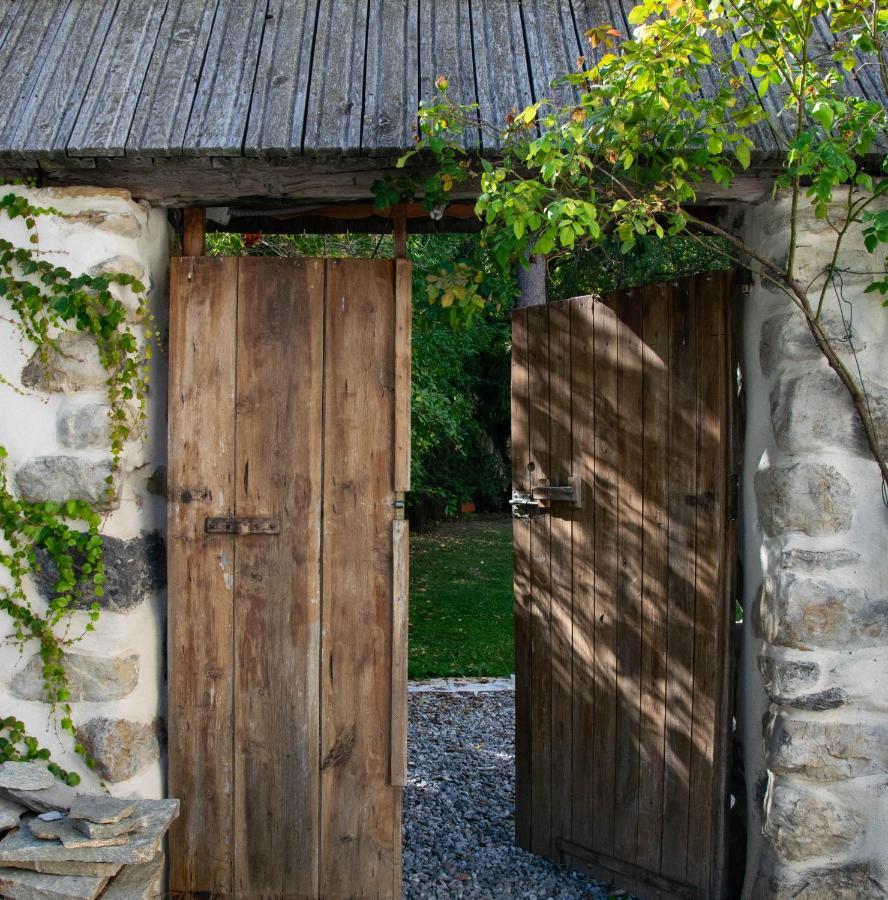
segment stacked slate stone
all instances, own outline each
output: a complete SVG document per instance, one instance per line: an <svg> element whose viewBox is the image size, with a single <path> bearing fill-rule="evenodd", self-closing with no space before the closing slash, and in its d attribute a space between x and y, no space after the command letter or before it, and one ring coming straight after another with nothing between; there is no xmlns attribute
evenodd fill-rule
<svg viewBox="0 0 888 900"><path fill-rule="evenodd" d="M0 896L17 900L96 900L141 900L156 896L163 865L162 843L166 832L179 811L179 800L122 799L100 794L81 794L56 779L43 765L30 762L6 762L0 766L0 831L6 832L0 841Z"/></svg>

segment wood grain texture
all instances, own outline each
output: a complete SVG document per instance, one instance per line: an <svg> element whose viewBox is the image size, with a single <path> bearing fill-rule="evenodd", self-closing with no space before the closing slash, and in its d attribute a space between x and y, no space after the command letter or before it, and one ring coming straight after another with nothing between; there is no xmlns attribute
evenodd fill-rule
<svg viewBox="0 0 888 900"><path fill-rule="evenodd" d="M534 100L548 99L560 104L574 103L579 95L572 86L552 84L558 77L576 70L576 60L585 51L578 39L573 20L573 14L569 0L522 0L521 9L528 55L528 63Z"/></svg>
<svg viewBox="0 0 888 900"><path fill-rule="evenodd" d="M579 867L641 898L722 898L730 707L728 639L731 617L730 560L735 552L725 510L732 408L728 273L709 273L685 280L523 310L513 314L513 455L515 490L527 490L522 468L533 461L533 475L559 483L570 473L583 479L585 497L578 510L549 500L548 514L533 519L525 534L515 528L516 617L517 827L521 845ZM549 520L548 545L540 543L541 520ZM542 446L548 457L545 468L539 464Z"/></svg>
<svg viewBox="0 0 888 900"><path fill-rule="evenodd" d="M140 92L157 38L165 5L154 0L134 0L119 7L112 21L105 44L82 100L67 147L68 154L75 156L123 156Z"/></svg>
<svg viewBox="0 0 888 900"><path fill-rule="evenodd" d="M411 398L412 388L411 369L412 347L411 341L412 329L412 262L398 257L394 262L395 284L395 322L394 447L394 469L393 486L395 492L402 493L409 491L411 483Z"/></svg>
<svg viewBox="0 0 888 900"><path fill-rule="evenodd" d="M184 138L182 150L184 155L241 156L247 129L247 121L266 23L267 0L227 0L218 7Z"/></svg>
<svg viewBox="0 0 888 900"><path fill-rule="evenodd" d="M409 523L403 519L396 519L392 524L393 541L392 632L391 695L391 748L390 779L393 786L405 786L407 776L408 702L408 639L409 617Z"/></svg>
<svg viewBox="0 0 888 900"><path fill-rule="evenodd" d="M169 360L168 651L169 793L182 800L182 812L171 828L169 885L172 891L232 894L233 788L233 670L232 645L235 538L223 535L203 536L203 519L209 515L230 515L235 512L234 469L235 368L237 305L237 259L174 258L171 263ZM213 340L195 339L210 334Z"/></svg>
<svg viewBox="0 0 888 900"><path fill-rule="evenodd" d="M400 789L390 784L391 735L392 535L392 431L394 415L394 324L393 265L391 260L328 260L327 265L327 297L325 370L324 509L321 698L321 897L392 897L400 895Z"/></svg>
<svg viewBox="0 0 888 900"><path fill-rule="evenodd" d="M237 516L277 516L282 524L280 536L253 535L235 539L234 656L234 743L235 799L234 888L237 896L317 896L318 885L319 703L321 492L321 416L323 363L324 261L247 258L239 259L235 487Z"/></svg>
<svg viewBox="0 0 888 900"><path fill-rule="evenodd" d="M289 156L301 152L305 121L305 114L318 0L269 0L265 29L252 97L244 149L245 155L257 155L261 152L273 156Z"/></svg>
<svg viewBox="0 0 888 900"><path fill-rule="evenodd" d="M304 147L312 151L343 150L360 147L364 84L365 58L368 25L366 3L352 0L320 0L305 126Z"/></svg>

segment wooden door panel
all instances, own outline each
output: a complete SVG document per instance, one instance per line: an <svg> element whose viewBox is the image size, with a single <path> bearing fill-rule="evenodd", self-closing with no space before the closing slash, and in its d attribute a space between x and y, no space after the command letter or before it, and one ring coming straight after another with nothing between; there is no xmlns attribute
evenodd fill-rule
<svg viewBox="0 0 888 900"><path fill-rule="evenodd" d="M177 894L299 898L400 897L401 788L406 744L406 523L396 519L396 490L409 486L409 263L386 260L348 261L195 258L175 260L172 268L170 360L170 790L184 802L172 839L170 888ZM276 534L204 534L205 516L272 517L281 526ZM392 555L395 531L400 556Z"/></svg>
<svg viewBox="0 0 888 900"><path fill-rule="evenodd" d="M730 359L728 329L730 275L717 272L682 281L518 311L513 318L513 456L515 491L528 491L538 469L556 483L573 474L584 482L583 506L575 510L552 501L546 513L515 524L517 840L528 849L581 866L641 896L717 898L721 891L725 775L727 639L730 618L727 490Z"/></svg>

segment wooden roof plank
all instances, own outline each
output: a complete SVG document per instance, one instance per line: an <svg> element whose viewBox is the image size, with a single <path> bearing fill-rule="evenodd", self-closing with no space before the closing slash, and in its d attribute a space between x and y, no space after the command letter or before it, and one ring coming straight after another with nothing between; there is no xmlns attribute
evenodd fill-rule
<svg viewBox="0 0 888 900"><path fill-rule="evenodd" d="M126 146L126 155L153 157L176 156L181 154L193 102L213 26L218 0L169 0L136 107Z"/></svg>
<svg viewBox="0 0 888 900"><path fill-rule="evenodd" d="M304 128L306 103L318 4L319 0L271 0L267 14L266 29L259 60L244 146L245 155L287 156L300 153Z"/></svg>
<svg viewBox="0 0 888 900"><path fill-rule="evenodd" d="M14 139L17 152L37 158L64 155L84 94L102 50L118 0L74 0L67 8L31 92Z"/></svg>
<svg viewBox="0 0 888 900"><path fill-rule="evenodd" d="M303 144L305 151L318 152L328 150L356 150L360 147L361 133L361 113L363 108L365 60L368 24L366 3L355 0L321 0L319 10Z"/></svg>
<svg viewBox="0 0 888 900"><path fill-rule="evenodd" d="M584 52L578 39L569 0L524 0L521 6L529 58L529 67L535 100L548 99L559 105L566 105L574 101L578 95L575 89L568 85L553 85L553 81L559 77L577 70L577 60Z"/></svg>
<svg viewBox="0 0 888 900"><path fill-rule="evenodd" d="M435 82L439 75L446 76L449 85L448 92L451 99L462 105L478 103L473 58L470 7L468 0L420 0L419 25L419 82L420 102L428 104L437 100ZM462 137L461 142L464 146L478 147L481 137L476 129Z"/></svg>
<svg viewBox="0 0 888 900"><path fill-rule="evenodd" d="M418 0L371 0L368 28L365 98L361 137L361 146L369 152L396 151L413 145L419 100L419 91L417 67L418 51Z"/></svg>
<svg viewBox="0 0 888 900"><path fill-rule="evenodd" d="M219 5L182 148L183 155L241 156L247 130L247 122L268 11L267 0L227 0Z"/></svg>
<svg viewBox="0 0 888 900"><path fill-rule="evenodd" d="M156 41L166 3L159 3L154 0L130 0L125 4L120 4L109 31L105 49L101 54L88 86L71 136L66 151L73 156L123 156L140 91Z"/></svg>
<svg viewBox="0 0 888 900"><path fill-rule="evenodd" d="M533 102L519 6L509 0L490 0L486 3L474 3L471 8L474 43L475 68L480 120L494 125L503 128L510 113L519 111ZM481 130L482 149L495 149L501 145L492 133ZM502 66L502 59L511 61L511 65Z"/></svg>

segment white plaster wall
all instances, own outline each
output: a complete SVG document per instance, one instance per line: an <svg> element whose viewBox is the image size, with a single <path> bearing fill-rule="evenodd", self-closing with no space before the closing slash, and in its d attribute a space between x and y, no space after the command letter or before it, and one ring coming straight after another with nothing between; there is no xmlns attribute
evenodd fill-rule
<svg viewBox="0 0 888 900"><path fill-rule="evenodd" d="M881 500L878 468L852 435L850 401L817 388L799 399L792 413L802 423L817 418L819 433L813 437L802 429L778 440L770 399L772 390L800 375L811 385L818 372L839 383L809 337L803 318L786 297L756 278L743 308L740 344L747 406L741 515L745 621L741 674L740 718L750 815L745 897L787 896L820 897L882 896L877 885L888 891L888 756L870 761L873 774L854 775L874 752L853 737L867 727L888 741L888 510ZM756 489L756 473L796 463L833 467L849 484L850 527L812 528L816 535L788 527L768 536L763 528L761 503L772 502ZM888 349L888 313L876 296L862 293L872 276L861 274L879 268L880 259L868 254L857 236L840 258L845 295L853 304L853 335L863 376L884 429ZM774 632L789 613L779 605L779 589L790 578L821 581L831 599L831 614L818 620L814 607L801 607L813 632L811 641L801 643ZM744 216L744 237L752 249L781 262L789 241L789 199L756 205ZM802 283L814 279L809 296L815 299L834 245L834 231L806 207L798 258ZM806 709L804 700L768 695L758 663L762 655L779 665L816 664L817 674L799 693L827 699L832 708ZM798 752L799 766L781 772L781 753L767 748L764 727L778 714L812 729L807 740L788 745L782 752ZM854 614L864 601L872 613L866 636L841 625L844 613ZM824 736L831 725L850 738L846 747L829 746ZM830 550L857 553L859 558L837 566L826 564ZM799 549L813 552L810 564L800 565L784 553ZM764 371L761 355L763 335L777 362ZM808 842L800 852L788 852L783 838ZM826 775L825 765L846 766L848 777ZM839 303L830 290L824 311L835 316ZM778 330L776 316L788 313L793 317L786 329ZM819 816L844 835L834 842ZM795 816L790 827L784 813L788 802ZM793 495L785 501L791 505L808 501Z"/></svg>
<svg viewBox="0 0 888 900"><path fill-rule="evenodd" d="M136 260L148 272L150 304L163 336L165 328L169 235L165 212L134 202L126 191L94 189L25 189L0 185L0 191L24 193L37 206L51 206L75 219L51 215L38 217L39 249L47 260L79 274L108 259L122 255ZM165 596L158 591L127 612L102 611L96 630L71 649L76 653L110 656L136 651L139 657L139 678L135 690L123 699L101 703L73 703L75 725L98 715L149 723L164 714L165 698L164 666ZM16 469L32 457L56 454L101 459L109 453L98 449L74 450L61 446L56 433L56 416L61 406L72 401L106 400L103 390L62 395L22 387L21 373L34 348L20 345L14 325L0 318L0 376L10 384L0 384L0 443L8 449L7 469L12 483ZM125 539L154 530L165 531L165 500L146 492L146 480L166 459L166 369L164 352L156 352L152 366L147 432L128 444L122 463L123 482L119 507L106 516L102 532ZM80 772L84 789L96 788L99 779L85 768L70 748L71 740L51 729L45 703L22 700L10 694L8 684L33 651L33 646L21 657L16 644L0 644L0 715L15 714L64 767ZM108 785L114 795L133 792L146 797L164 796L163 762L158 758L128 780ZM0 215L0 237L19 243L28 240L24 224ZM75 625L86 625L86 613L74 613Z"/></svg>

